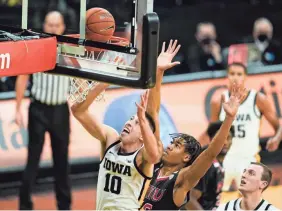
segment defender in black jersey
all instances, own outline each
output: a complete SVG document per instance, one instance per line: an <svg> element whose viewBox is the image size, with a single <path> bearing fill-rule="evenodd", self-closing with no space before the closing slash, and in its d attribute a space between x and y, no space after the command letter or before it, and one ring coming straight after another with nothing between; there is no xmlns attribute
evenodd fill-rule
<svg viewBox="0 0 282 211"><path fill-rule="evenodd" d="M239 188L238 188L242 195L242 197L235 200L232 200L226 203L221 205L217 210L223 211L224 210L235 210L239 211L244 210L265 210L274 211L274 210L278 211L279 209L275 207L271 204L262 198L263 191L267 189L271 182L272 177L272 173L270 169L262 163L252 162L247 169L244 170Z"/></svg>
<svg viewBox="0 0 282 211"><path fill-rule="evenodd" d="M223 184L224 175L224 171L222 165L223 160L231 145L232 139L234 132L234 127L232 126L227 139L223 148L205 175L200 180L196 186L191 190L190 195L190 200L180 210L215 210L219 206L221 195ZM222 125L222 121L216 121L218 122L211 123L208 128L207 131L210 141L214 137ZM206 146L204 150L208 147Z"/></svg>
<svg viewBox="0 0 282 211"><path fill-rule="evenodd" d="M245 90L241 85L234 83L232 86L232 94L228 101L223 102L225 112L228 114L222 124L217 134L216 134L208 148L200 154L201 150L200 143L193 137L189 135L180 133L174 134L172 135L173 141L164 152L162 158L162 162L159 167L155 169L150 185L142 205L140 209L147 210L171 210L179 209L185 202L187 194L198 182L201 177L203 177L212 164L214 160L220 152L227 138L234 119L241 101L244 97Z"/></svg>

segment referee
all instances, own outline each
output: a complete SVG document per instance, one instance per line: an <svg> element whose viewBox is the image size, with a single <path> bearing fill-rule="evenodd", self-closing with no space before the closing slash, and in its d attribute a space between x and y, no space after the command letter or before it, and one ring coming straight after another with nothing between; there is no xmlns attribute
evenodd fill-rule
<svg viewBox="0 0 282 211"><path fill-rule="evenodd" d="M71 192L69 176L68 151L70 128L70 123L69 108L67 102L67 97L69 86L69 81L68 77L51 75L40 73L32 74L31 101L28 113L28 129L29 137L27 163L23 175L22 183L20 188L19 203L19 210L29 210L33 209L33 204L31 198L32 187L36 178L41 154L43 149L45 132L49 132L51 138L51 142L54 168L56 199L57 199L57 208L60 210L67 210L71 209ZM47 14L43 27L46 33L58 34L60 35L64 33L65 28L64 19L61 13L54 11ZM21 107L22 100L29 80L29 75L19 75L16 81L16 122L19 126L23 126Z"/></svg>

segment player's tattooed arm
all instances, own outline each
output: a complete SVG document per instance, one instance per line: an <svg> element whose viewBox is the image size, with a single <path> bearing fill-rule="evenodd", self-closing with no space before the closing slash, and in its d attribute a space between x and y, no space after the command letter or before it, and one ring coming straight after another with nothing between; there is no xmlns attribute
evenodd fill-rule
<svg viewBox="0 0 282 211"><path fill-rule="evenodd" d="M174 199L178 206L182 204L188 191L189 191L198 183L199 179L203 177L212 164L214 160L220 152L229 134L230 129L238 110L240 103L245 96L246 90L242 87L234 83L232 86L230 99L226 102L227 101L223 102L223 107L226 113L226 117L221 127L211 142L208 148L200 154L198 158L189 167L183 168L180 172L175 185L174 190Z"/></svg>
<svg viewBox="0 0 282 211"><path fill-rule="evenodd" d="M162 50L157 60L156 84L155 87L149 90L149 94L147 106L146 111L153 119L155 122L156 127L155 131L155 135L158 142L159 158L160 160L163 150L163 145L160 139L160 126L158 120L159 122L159 114L161 102L161 87L164 74L165 71L181 63L177 62L172 62L173 59L178 52L181 46L177 44L177 40L173 41L171 40L166 50L166 43L164 42L162 46Z"/></svg>
<svg viewBox="0 0 282 211"><path fill-rule="evenodd" d="M107 147L111 144L117 140L119 135L118 135L117 131L99 121L97 117L89 112L89 110L88 110L90 106L93 102L109 85L104 83L98 83L93 89L89 91L89 93L86 98L86 100L81 103L75 103L71 108L73 115L92 136L100 141L104 149L105 148Z"/></svg>
<svg viewBox="0 0 282 211"><path fill-rule="evenodd" d="M275 131L276 132L274 136L268 140L267 145L266 147L268 151L273 151L277 150L282 139L282 127L279 122L279 118L277 117L276 113L267 97L263 94L262 93L258 93L257 96L256 103L263 116L264 116L271 125Z"/></svg>

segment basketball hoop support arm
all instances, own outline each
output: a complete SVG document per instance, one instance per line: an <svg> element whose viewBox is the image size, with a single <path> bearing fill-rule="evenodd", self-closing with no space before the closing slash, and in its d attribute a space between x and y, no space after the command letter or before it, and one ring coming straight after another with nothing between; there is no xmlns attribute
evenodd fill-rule
<svg viewBox="0 0 282 211"><path fill-rule="evenodd" d="M22 24L21 28L23 29L27 29L28 21L28 0L22 0Z"/></svg>
<svg viewBox="0 0 282 211"><path fill-rule="evenodd" d="M142 87L146 88L155 86L156 76L155 70L157 65L156 60L157 62L159 35L159 20L157 15L153 12L154 0L134 0L137 2L139 10L137 10L137 23L136 27L137 27L136 39L138 40L137 44L137 48L141 55L137 56L136 59L137 66L141 67L141 78L147 78L146 83L144 80Z"/></svg>
<svg viewBox="0 0 282 211"><path fill-rule="evenodd" d="M87 10L86 4L86 0L80 0L81 5L80 6L80 15L81 13L80 18L80 39L85 39L85 35L86 23L86 8Z"/></svg>

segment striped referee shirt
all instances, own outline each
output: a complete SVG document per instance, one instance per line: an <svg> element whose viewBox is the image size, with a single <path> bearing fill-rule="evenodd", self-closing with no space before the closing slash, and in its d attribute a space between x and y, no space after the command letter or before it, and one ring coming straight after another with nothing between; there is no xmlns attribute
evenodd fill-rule
<svg viewBox="0 0 282 211"><path fill-rule="evenodd" d="M241 211L243 210L240 207L240 203L241 205L242 198L239 198L235 200L232 200L226 203L227 204L220 205L218 209L216 209L222 211L226 210ZM267 201L263 199L262 199L255 209L253 210L258 210L278 211L279 209L275 207Z"/></svg>
<svg viewBox="0 0 282 211"><path fill-rule="evenodd" d="M42 73L36 73L32 75L33 79L33 82L31 90L31 97L36 100L44 104L51 105L58 105L66 103L68 94L69 93L70 81L69 77Z"/></svg>

